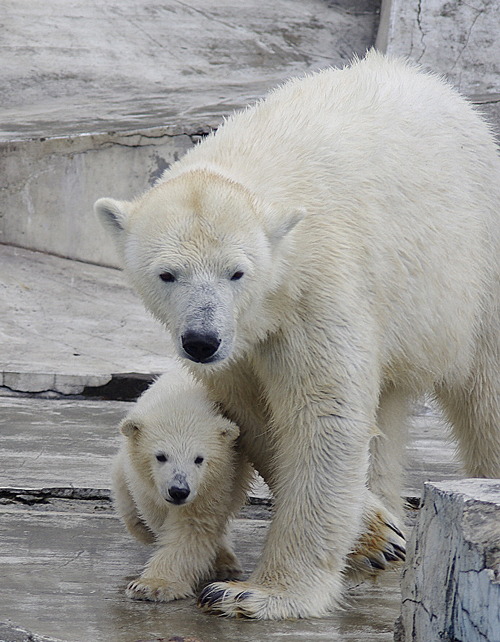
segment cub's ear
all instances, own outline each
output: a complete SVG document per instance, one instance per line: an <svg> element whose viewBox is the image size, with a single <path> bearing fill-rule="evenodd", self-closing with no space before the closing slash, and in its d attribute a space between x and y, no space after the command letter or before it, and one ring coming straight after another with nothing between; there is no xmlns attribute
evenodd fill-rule
<svg viewBox="0 0 500 642"><path fill-rule="evenodd" d="M136 420L125 418L120 424L119 428L123 435L127 437L132 437L138 435L142 427L141 423Z"/></svg>
<svg viewBox="0 0 500 642"><path fill-rule="evenodd" d="M221 426L221 435L231 441L235 441L238 437L240 433L239 427L231 421L225 418L221 418L222 423Z"/></svg>
<svg viewBox="0 0 500 642"><path fill-rule="evenodd" d="M270 225L269 239L273 245L277 245L282 240L305 218L306 214L305 208L299 208L289 213L285 216L279 217L279 221L273 221Z"/></svg>
<svg viewBox="0 0 500 642"><path fill-rule="evenodd" d="M111 235L120 250L121 250L126 221L129 215L130 207L130 203L125 201L117 201L110 198L100 198L94 205L94 210L98 218L103 226Z"/></svg>

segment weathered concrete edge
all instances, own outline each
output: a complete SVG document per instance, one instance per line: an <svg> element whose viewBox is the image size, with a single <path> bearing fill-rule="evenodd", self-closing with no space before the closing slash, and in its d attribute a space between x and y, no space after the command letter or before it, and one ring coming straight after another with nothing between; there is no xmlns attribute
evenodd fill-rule
<svg viewBox="0 0 500 642"><path fill-rule="evenodd" d="M71 142L81 142L81 149L91 149L96 147L96 143L100 144L101 142L129 147L139 146L145 141L151 141L155 139L160 139L165 136L172 137L185 135L191 137L195 143L198 138L206 135L220 124L222 118L214 118L200 122L190 121L168 124L160 126L137 128L116 128L112 130L98 130L91 132L78 133L61 136L35 136L15 138L0 137L0 149L13 145L18 146L26 144L41 143L49 141L60 142L64 148Z"/></svg>
<svg viewBox="0 0 500 642"><path fill-rule="evenodd" d="M29 394L50 393L64 397L71 396L95 397L110 400L124 401L135 400L162 373L156 372L128 372L97 375L73 374L57 374L45 372L11 372L5 371L0 373L0 391Z"/></svg>
<svg viewBox="0 0 500 642"><path fill-rule="evenodd" d="M6 500L16 503L34 505L45 502L51 499L59 499L85 501L98 501L112 502L112 489L102 488L68 487L55 486L39 488L41 487L27 486L22 488L16 487L5 486L0 488L0 500ZM262 496L254 494L250 491L247 498L247 506L273 507L274 502L271 496Z"/></svg>
<svg viewBox="0 0 500 642"><path fill-rule="evenodd" d="M191 123L138 130L72 135L65 137L42 137L34 139L4 141L0 143L0 188L3 193L0 215L0 243L45 252L66 258L112 267L120 267L114 247L94 216L93 203L102 196L131 199L154 185L168 166L216 127L219 123L214 120L195 125ZM16 214L20 211L27 213L22 218Z"/></svg>
<svg viewBox="0 0 500 642"><path fill-rule="evenodd" d="M0 642L65 642L58 638L42 636L18 626L12 622L7 620L8 621L0 621Z"/></svg>

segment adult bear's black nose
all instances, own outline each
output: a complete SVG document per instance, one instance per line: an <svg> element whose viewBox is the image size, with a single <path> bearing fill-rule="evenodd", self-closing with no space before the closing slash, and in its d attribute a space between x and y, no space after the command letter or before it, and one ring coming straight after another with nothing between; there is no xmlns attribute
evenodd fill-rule
<svg viewBox="0 0 500 642"><path fill-rule="evenodd" d="M221 342L219 338L213 334L193 332L189 332L182 336L182 347L187 356L194 362L203 363L210 361L213 356L217 351Z"/></svg>
<svg viewBox="0 0 500 642"><path fill-rule="evenodd" d="M190 488L187 486L171 486L168 490L172 502L176 504L181 504L185 502L190 493Z"/></svg>

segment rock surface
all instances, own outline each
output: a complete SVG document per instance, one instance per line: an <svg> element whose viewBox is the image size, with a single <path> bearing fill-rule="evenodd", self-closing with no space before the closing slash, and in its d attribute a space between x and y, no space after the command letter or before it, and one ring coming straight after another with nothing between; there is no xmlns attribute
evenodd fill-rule
<svg viewBox="0 0 500 642"><path fill-rule="evenodd" d="M396 638L397 642L436 642L443 639L452 642L500 642L500 480L469 479L458 481L426 484L422 508L408 546L407 564L402 577L402 614Z"/></svg>

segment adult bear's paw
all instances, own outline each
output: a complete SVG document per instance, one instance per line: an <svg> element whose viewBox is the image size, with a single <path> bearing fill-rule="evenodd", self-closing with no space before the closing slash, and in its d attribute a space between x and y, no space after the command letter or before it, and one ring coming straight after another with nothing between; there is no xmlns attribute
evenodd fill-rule
<svg viewBox="0 0 500 642"><path fill-rule="evenodd" d="M126 590L127 597L137 600L144 600L160 602L167 602L188 597L192 597L194 593L191 587L187 584L177 582L171 583L159 578L138 578L129 583Z"/></svg>
<svg viewBox="0 0 500 642"><path fill-rule="evenodd" d="M198 599L198 604L203 610L217 615L230 617L275 620L292 619L311 617L323 615L325 611L317 612L313 605L307 605L304 600L284 592L280 593L264 586L254 585L248 582L215 582L205 587Z"/></svg>
<svg viewBox="0 0 500 642"><path fill-rule="evenodd" d="M352 581L359 581L368 577L374 579L383 571L400 566L405 559L406 551L406 544L404 536L399 527L396 519L383 506L370 506L365 514L364 523L364 532L358 539L353 550L347 558L346 576Z"/></svg>

